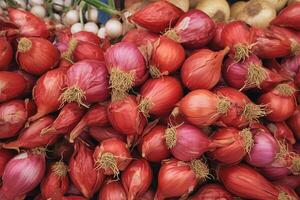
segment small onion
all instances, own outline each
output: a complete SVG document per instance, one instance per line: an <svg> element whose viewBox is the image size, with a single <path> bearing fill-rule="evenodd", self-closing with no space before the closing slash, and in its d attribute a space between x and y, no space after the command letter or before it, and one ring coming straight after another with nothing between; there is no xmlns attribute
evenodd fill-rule
<svg viewBox="0 0 300 200"><path fill-rule="evenodd" d="M41 75L53 68L58 64L59 60L59 51L55 48L56 47L47 40L42 38L36 38L30 37L32 38L21 38L18 43L17 60L21 68L22 69L27 72L36 75Z"/></svg>
<svg viewBox="0 0 300 200"><path fill-rule="evenodd" d="M93 22L89 22L85 24L84 27L84 31L91 32L95 34L97 34L99 29L97 24Z"/></svg>
<svg viewBox="0 0 300 200"><path fill-rule="evenodd" d="M1 199L17 199L21 196L26 195L26 193L34 189L42 180L44 176L46 168L45 153L38 149L34 149L30 152L25 152L18 155L11 159L7 164L5 168L4 173L2 177L2 187L0 193Z"/></svg>
<svg viewBox="0 0 300 200"><path fill-rule="evenodd" d="M248 2L247 3L235 17L236 20L240 20L245 22L250 25L255 27L266 28L268 27L270 23L276 16L276 11L273 6L273 5L266 1L254 0L252 0Z"/></svg>
<svg viewBox="0 0 300 200"><path fill-rule="evenodd" d="M98 31L97 36L102 39L105 39L106 37L106 31L105 27L100 27L100 29Z"/></svg>
<svg viewBox="0 0 300 200"><path fill-rule="evenodd" d="M74 23L71 27L71 33L73 33L73 34L78 32L83 31L84 27L83 24L79 23Z"/></svg>
<svg viewBox="0 0 300 200"><path fill-rule="evenodd" d="M174 157L180 160L185 161L191 161L194 159L198 158L205 152L209 150L210 150L210 146L211 142L209 138L205 135L206 134L196 127L188 124L182 124L184 125L179 125L176 127L170 125L170 127L165 130L165 138L167 146Z"/></svg>
<svg viewBox="0 0 300 200"><path fill-rule="evenodd" d="M267 114L267 118L271 121L278 122L283 121L289 118L293 113L296 108L295 98L294 94L296 91L294 87L289 85L290 84L278 84L274 89L269 92L266 93L261 96L260 97L258 101L262 104L266 105L270 112L270 113Z"/></svg>
<svg viewBox="0 0 300 200"><path fill-rule="evenodd" d="M157 125L151 129L142 139L139 147L142 157L149 161L154 162L159 162L170 157L171 153L166 144L165 139L165 132L166 126Z"/></svg>
<svg viewBox="0 0 300 200"><path fill-rule="evenodd" d="M230 48L226 48L223 50L218 52L214 52L210 50L206 49L202 49L198 51L187 59L185 61L182 67L181 71L181 75L182 81L186 87L191 90L202 89L212 89L219 81L221 76L221 72L222 62L224 57L228 52ZM199 77L203 77L200 80Z"/></svg>
<svg viewBox="0 0 300 200"><path fill-rule="evenodd" d="M85 16L85 17L88 21L97 22L98 18L98 10L95 8L90 8L86 11Z"/></svg>
<svg viewBox="0 0 300 200"><path fill-rule="evenodd" d="M102 145L97 146L94 153L94 157L96 169L101 171L103 170L105 175L113 175L118 177L120 171L124 171L130 163L132 158L129 150L126 144L120 140L116 138L112 138L110 139L105 140L100 144Z"/></svg>
<svg viewBox="0 0 300 200"><path fill-rule="evenodd" d="M182 98L179 104L179 109L173 110L173 116L177 112L184 116L187 121L194 125L199 126L206 126L211 125L217 121L219 117L226 113L230 107L230 103L227 99L218 96L207 90L194 90L186 95L186 96Z"/></svg>
<svg viewBox="0 0 300 200"><path fill-rule="evenodd" d="M170 26L174 25L179 18L183 11L174 5L166 1L156 1L158 2L154 2L147 5L143 8L138 11L130 17L130 21L132 21L142 27L158 33L163 31Z"/></svg>
<svg viewBox="0 0 300 200"><path fill-rule="evenodd" d="M175 105L183 96L183 89L180 82L175 78L169 76L165 76L158 79L151 79L147 80L143 86L142 86L140 91L141 99L139 103L139 108L146 118L151 114L157 116L162 116L171 112Z"/></svg>
<svg viewBox="0 0 300 200"><path fill-rule="evenodd" d="M120 42L107 49L105 55L105 59L106 65L110 75L110 86L112 89L112 101L120 100L126 96L126 92L134 86L138 86L145 81L148 75L146 71L145 61L143 56L135 44L128 42Z"/></svg>
<svg viewBox="0 0 300 200"><path fill-rule="evenodd" d="M50 145L54 143L58 138L58 136L54 134L43 136L40 134L43 129L53 123L54 119L52 116L45 116L36 121L29 125L29 127L22 130L16 140L9 142L3 145L3 148L19 150L19 148L23 147L24 148L34 148L46 145Z"/></svg>
<svg viewBox="0 0 300 200"><path fill-rule="evenodd" d="M254 136L253 137L253 145L250 152L249 153L246 158L247 163L255 167L263 167L271 163L275 160L276 156L279 151L279 147L276 140L272 136L269 132L263 129L251 129L252 132Z"/></svg>
<svg viewBox="0 0 300 200"><path fill-rule="evenodd" d="M98 200L127 200L127 196L123 186L121 182L120 181L110 180L112 181L107 181L101 188L99 193Z"/></svg>
<svg viewBox="0 0 300 200"><path fill-rule="evenodd" d="M117 19L114 18L110 19L106 22L105 27L105 32L107 35L108 36L113 39L117 38L121 36L123 32L123 28L122 23Z"/></svg>
<svg viewBox="0 0 300 200"><path fill-rule="evenodd" d="M107 70L104 63L100 61L96 60L82 60L72 65L68 70L66 74L66 78L65 82L67 86L64 91L60 96L60 100L62 104L66 103L75 102L88 108L88 104L104 101L108 98L109 92L107 76Z"/></svg>
<svg viewBox="0 0 300 200"><path fill-rule="evenodd" d="M187 48L196 49L203 47L213 38L215 31L215 24L212 20L208 15L201 11L197 10L194 9L182 15L178 21L173 29L171 29L165 33L166 36L180 43Z"/></svg>
<svg viewBox="0 0 300 200"><path fill-rule="evenodd" d="M125 170L122 174L121 180L125 190L127 194L127 198L128 200L132 200L137 199L146 193L149 188L152 181L153 175L153 173L151 167L147 161L143 159L137 159L139 160L134 160Z"/></svg>
<svg viewBox="0 0 300 200"><path fill-rule="evenodd" d="M228 2L225 0L220 0L214 1L212 4L210 0L199 0L197 6L195 8L204 12L209 16L216 22L221 22L228 21L230 16L230 10Z"/></svg>
<svg viewBox="0 0 300 200"><path fill-rule="evenodd" d="M227 164L235 164L239 162L250 152L253 145L253 143L252 132L248 128L241 130L241 131L234 128L222 128L213 134L211 138L213 143L216 148L210 152L209 153L210 157L222 163Z"/></svg>
<svg viewBox="0 0 300 200"><path fill-rule="evenodd" d="M154 77L158 77L162 75L167 75L174 72L179 69L183 62L184 62L185 56L185 52L182 46L174 41L166 37L161 37L153 44L153 48L151 56L150 67L150 74Z"/></svg>
<svg viewBox="0 0 300 200"><path fill-rule="evenodd" d="M15 136L18 132L24 126L26 121L29 114L27 108L28 102L20 100L11 100L0 105L0 117L1 121L0 130L0 138L7 138Z"/></svg>
<svg viewBox="0 0 300 200"><path fill-rule="evenodd" d="M285 122L277 122L273 123L269 123L267 126L270 131L274 136L276 138L285 140L283 139L285 139L291 143L291 144L295 144L295 139L294 135L292 131Z"/></svg>
<svg viewBox="0 0 300 200"><path fill-rule="evenodd" d="M114 129L121 132L121 133L129 135L138 135L142 133L146 124L146 120L142 113L141 114L138 107L138 103L136 101L135 96L130 95L119 101L114 102L110 102L107 108L107 113L109 121Z"/></svg>
<svg viewBox="0 0 300 200"><path fill-rule="evenodd" d="M41 18L45 18L46 16L46 11L45 7L44 7L40 5L36 5L32 7L30 11L35 15Z"/></svg>
<svg viewBox="0 0 300 200"><path fill-rule="evenodd" d="M188 196L193 191L197 184L205 180L209 175L209 170L205 163L200 160L194 160L188 163L174 159L170 159L163 162L159 171L158 178L158 188L154 199L161 200L169 198L174 197Z"/></svg>
<svg viewBox="0 0 300 200"><path fill-rule="evenodd" d="M64 4L64 0L52 0L53 7L55 11L59 11L57 12L63 11L64 7L63 8Z"/></svg>
<svg viewBox="0 0 300 200"><path fill-rule="evenodd" d="M63 15L63 21L65 25L72 25L78 22L79 20L79 14L77 10L69 10L65 15L64 17Z"/></svg>
<svg viewBox="0 0 300 200"><path fill-rule="evenodd" d="M70 170L69 172L70 176L71 179L74 184L85 197L89 199L90 198L98 191L105 178L105 176L102 171L99 171L95 169L95 163L93 157L93 150L89 149L83 142L79 141L78 140L75 144L75 149L73 154L70 160L69 166Z"/></svg>

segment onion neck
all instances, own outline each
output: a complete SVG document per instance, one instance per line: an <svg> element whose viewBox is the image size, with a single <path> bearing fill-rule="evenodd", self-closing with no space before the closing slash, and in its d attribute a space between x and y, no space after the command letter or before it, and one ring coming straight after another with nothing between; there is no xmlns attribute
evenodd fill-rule
<svg viewBox="0 0 300 200"><path fill-rule="evenodd" d="M51 168L54 173L59 177L65 177L67 174L68 169L66 165L61 161L57 162L51 167Z"/></svg>
<svg viewBox="0 0 300 200"><path fill-rule="evenodd" d="M225 97L221 96L217 96L217 112L218 114L222 114L222 115L227 113L231 106L231 102Z"/></svg>
<svg viewBox="0 0 300 200"><path fill-rule="evenodd" d="M180 42L180 36L176 33L175 29L171 29L169 30L163 35L177 42Z"/></svg>
<svg viewBox="0 0 300 200"><path fill-rule="evenodd" d="M288 84L285 83L277 85L275 89L278 91L280 95L285 96L292 96L296 91L296 89Z"/></svg>
<svg viewBox="0 0 300 200"><path fill-rule="evenodd" d="M234 46L235 52L234 58L235 62L238 62L243 61L247 58L248 58L251 53L251 50L252 46L247 44L245 44L239 43L241 44L237 44Z"/></svg>
<svg viewBox="0 0 300 200"><path fill-rule="evenodd" d="M18 41L18 45L17 49L18 47L18 52L24 53L30 50L32 46L32 44L31 40L30 40L27 38L21 38L19 42Z"/></svg>
<svg viewBox="0 0 300 200"><path fill-rule="evenodd" d="M196 178L202 180L208 178L209 174L209 169L205 163L200 160L196 159L190 162L190 168L192 169L196 176Z"/></svg>
<svg viewBox="0 0 300 200"><path fill-rule="evenodd" d="M156 67L152 65L149 67L149 71L150 75L154 78L158 78L161 77L162 74L161 74L160 70Z"/></svg>
<svg viewBox="0 0 300 200"><path fill-rule="evenodd" d="M242 115L247 121L247 122L251 123L257 121L258 121L258 119L267 115L268 113L267 109L265 105L257 105L253 103L248 103L246 104L245 104Z"/></svg>
<svg viewBox="0 0 300 200"><path fill-rule="evenodd" d="M225 20L225 13L221 10L217 10L217 11L212 17L212 19L216 22L224 22Z"/></svg>
<svg viewBox="0 0 300 200"><path fill-rule="evenodd" d="M261 12L263 8L261 4L262 3L257 2L253 3L252 4L250 3L247 7L246 5L246 10L247 14L249 17L253 17L257 15Z"/></svg>
<svg viewBox="0 0 300 200"><path fill-rule="evenodd" d="M292 161L291 170L294 175L300 175L300 157L299 155L295 155L292 157Z"/></svg>
<svg viewBox="0 0 300 200"><path fill-rule="evenodd" d="M252 133L249 128L246 128L239 132L240 135L243 139L243 145L245 152L250 153L251 150L253 146L254 142L252 135Z"/></svg>
<svg viewBox="0 0 300 200"><path fill-rule="evenodd" d="M97 159L95 165L96 163L96 169L98 170L100 169L109 170L107 169L112 170L114 177L118 177L119 173L120 173L118 167L117 168L117 163L115 158L113 154L109 152L104 152L106 153L102 153L102 155Z"/></svg>
<svg viewBox="0 0 300 200"><path fill-rule="evenodd" d="M70 62L73 63L73 53L75 50L78 44L78 42L75 38L71 38L68 44L68 47L67 51L62 54L61 57Z"/></svg>
<svg viewBox="0 0 300 200"><path fill-rule="evenodd" d="M150 115L149 114L150 107L151 109L152 104L149 99L145 98L142 98L140 102L138 108L139 106L139 110L147 119Z"/></svg>
<svg viewBox="0 0 300 200"><path fill-rule="evenodd" d="M79 107L81 105L87 108L89 108L89 106L82 101L86 99L85 92L81 88L75 85L70 87L65 89L65 90L61 95L59 99L61 103L61 107L62 106L67 103L75 102L78 103Z"/></svg>
<svg viewBox="0 0 300 200"><path fill-rule="evenodd" d="M175 148L177 138L176 137L176 127L172 126L171 126L165 130L165 137L166 143L169 149L173 148L174 146Z"/></svg>
<svg viewBox="0 0 300 200"><path fill-rule="evenodd" d="M244 84L243 88L252 87L256 87L260 88L260 86L264 80L266 80L268 76L267 77L267 72L262 66L252 63L248 66L247 77L246 76L245 86Z"/></svg>
<svg viewBox="0 0 300 200"><path fill-rule="evenodd" d="M282 191L280 191L277 199L280 200L295 200L293 198L286 193Z"/></svg>
<svg viewBox="0 0 300 200"><path fill-rule="evenodd" d="M127 96L127 92L134 86L134 80L135 76L134 72L130 71L131 72L125 72L116 68L112 68L110 75L109 84L110 82L110 87L112 88L112 92L111 97L112 95L112 102L113 102L121 100Z"/></svg>

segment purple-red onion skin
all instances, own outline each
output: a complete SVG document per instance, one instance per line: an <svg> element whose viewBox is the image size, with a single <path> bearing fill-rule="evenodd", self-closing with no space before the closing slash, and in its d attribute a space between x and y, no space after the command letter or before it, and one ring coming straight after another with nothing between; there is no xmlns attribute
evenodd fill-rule
<svg viewBox="0 0 300 200"><path fill-rule="evenodd" d="M233 200L234 198L223 186L216 184L207 184L205 185L199 189L199 190L196 194L192 196L190 200L222 200Z"/></svg>
<svg viewBox="0 0 300 200"><path fill-rule="evenodd" d="M273 162L279 150L279 148L277 142L272 135L266 132L262 131L255 132L251 131L254 133L254 143L249 153L246 158L247 163L255 167L263 167Z"/></svg>
<svg viewBox="0 0 300 200"><path fill-rule="evenodd" d="M208 44L213 37L214 37L215 31L216 26L214 22L208 15L203 12L199 10L193 9L182 15L173 29L176 34L180 37L176 40L181 43L186 47L192 49L197 49L203 47Z"/></svg>

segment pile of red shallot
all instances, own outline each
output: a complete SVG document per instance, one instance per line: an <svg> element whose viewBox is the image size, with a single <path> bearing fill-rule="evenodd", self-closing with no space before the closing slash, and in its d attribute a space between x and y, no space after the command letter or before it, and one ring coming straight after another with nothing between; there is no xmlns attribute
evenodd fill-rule
<svg viewBox="0 0 300 200"><path fill-rule="evenodd" d="M133 12L124 18L124 12L117 12L128 26L120 38L100 38L94 33L83 31L72 33L70 27L58 29L28 11L14 8L7 8L7 14L0 15L0 170L1 181L0 200L165 200L232 200L236 199L267 200L300 200L300 3L290 1L272 8L276 14L263 27L243 18L242 13L247 11L255 18L267 14L264 6L281 1L263 1L251 0L238 11L231 8L232 16L221 9L217 12L210 8L211 2L199 0L196 10L192 8L192 4L185 9L185 1L166 0L141 2L136 0L125 3L136 6ZM217 0L215 5L221 7L225 2ZM230 12L229 3L226 8Z"/></svg>

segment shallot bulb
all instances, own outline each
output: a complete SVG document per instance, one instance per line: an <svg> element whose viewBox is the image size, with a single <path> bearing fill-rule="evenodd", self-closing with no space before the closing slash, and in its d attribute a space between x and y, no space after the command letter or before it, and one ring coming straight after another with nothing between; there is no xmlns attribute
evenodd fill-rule
<svg viewBox="0 0 300 200"><path fill-rule="evenodd" d="M194 9L187 12L181 16L174 28L166 32L166 36L180 43L187 48L196 49L203 47L210 42L210 40L214 37L215 31L215 24L211 18L206 14L203 12L199 10Z"/></svg>
<svg viewBox="0 0 300 200"><path fill-rule="evenodd" d="M224 57L228 52L230 48L226 48L223 50L218 52L214 52L210 50L206 49L202 49L198 51L187 59L185 61L182 67L181 72L181 77L183 82L185 86L191 90L202 89L212 89L219 81L221 76L221 72L222 62Z"/></svg>
<svg viewBox="0 0 300 200"><path fill-rule="evenodd" d="M0 37L0 70L7 70L9 67L9 65L13 57L13 49L11 45L8 40L4 37Z"/></svg>
<svg viewBox="0 0 300 200"><path fill-rule="evenodd" d="M152 170L148 162L149 161L147 161L143 159L139 159L141 160L136 160L131 163L122 174L122 175L121 179L125 190L127 194L127 199L130 200L138 199L140 197L147 191L152 181L153 175Z"/></svg>
<svg viewBox="0 0 300 200"><path fill-rule="evenodd" d="M294 112L287 121L287 123L292 130L294 134L297 139L300 139L300 106L298 106L295 110Z"/></svg>
<svg viewBox="0 0 300 200"><path fill-rule="evenodd" d="M119 176L120 171L124 171L130 163L132 158L129 150L126 144L122 141L116 138L112 138L103 141L100 146L97 146L94 153L94 158L97 171L98 170L103 171L105 175L113 175L117 177Z"/></svg>
<svg viewBox="0 0 300 200"><path fill-rule="evenodd" d="M215 199L219 199L230 200L234 199L232 195L227 191L225 189L223 186L216 184L207 184L200 188L200 189L196 194L192 196L190 200Z"/></svg>
<svg viewBox="0 0 300 200"><path fill-rule="evenodd" d="M187 197L201 181L204 181L209 175L209 170L205 163L200 160L194 160L190 162L185 162L174 159L170 159L163 162L159 171L158 178L158 187L154 200L162 200L167 198L176 197Z"/></svg>
<svg viewBox="0 0 300 200"><path fill-rule="evenodd" d="M33 37L27 38L24 37L19 40L18 45L17 56L17 60L21 68L25 71L34 75L41 75L53 68L58 64L59 60L59 52L57 48L47 40L42 38L35 38Z"/></svg>
<svg viewBox="0 0 300 200"><path fill-rule="evenodd" d="M16 199L16 198L24 195L28 192L34 189L42 180L44 176L46 168L45 154L42 149L36 148L31 151L25 152L18 155L11 159L6 165L2 179L3 180L1 189L0 194L1 199L7 200Z"/></svg>
<svg viewBox="0 0 300 200"><path fill-rule="evenodd" d="M173 156L178 159L184 161L190 161L194 159L199 158L202 154L210 149L211 142L209 138L205 135L206 134L196 127L188 124L184 124L173 127L175 126L170 125L170 127L165 130L165 138L167 146L170 150Z"/></svg>
<svg viewBox="0 0 300 200"><path fill-rule="evenodd" d="M98 198L98 200L127 200L127 196L124 188L121 182L122 181L109 180L105 183L104 183L100 190Z"/></svg>
<svg viewBox="0 0 300 200"><path fill-rule="evenodd" d="M75 102L85 107L88 107L88 104L99 102L101 102L107 99L109 95L108 76L106 67L104 63L100 61L96 60L84 60L78 62L74 64L67 70L65 83L66 87L63 93L61 94L60 99L62 105L68 103Z"/></svg>
<svg viewBox="0 0 300 200"><path fill-rule="evenodd" d="M126 95L126 94L132 87L137 86L143 83L146 79L148 75L146 71L145 62L144 57L135 44L128 42L120 42L107 49L105 54L105 58L106 66L110 75L110 79L109 82L112 89L112 101L122 100Z"/></svg>

